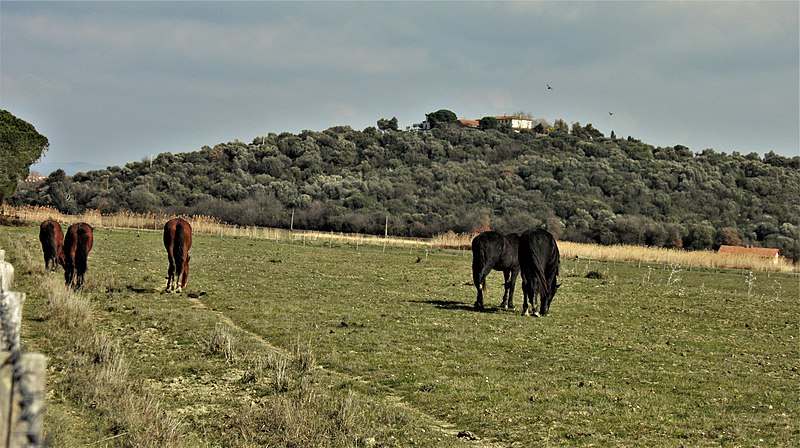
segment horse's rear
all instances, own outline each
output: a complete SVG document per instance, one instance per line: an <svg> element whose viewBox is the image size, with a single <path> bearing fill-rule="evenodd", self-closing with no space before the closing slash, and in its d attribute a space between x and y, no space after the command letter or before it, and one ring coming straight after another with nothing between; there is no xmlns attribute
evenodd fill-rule
<svg viewBox="0 0 800 448"><path fill-rule="evenodd" d="M183 219L179 218L175 218L167 222L164 227L164 233L163 237L165 248L167 252L169 263L166 292L173 292L180 293L183 287L184 289L188 281L189 263L190 259L189 252L192 242L192 229L189 223Z"/></svg>
<svg viewBox="0 0 800 448"><path fill-rule="evenodd" d="M63 249L64 235L60 225L56 220L48 219L41 223L40 227L39 238L42 248L46 270L55 271L58 265L64 265L64 256Z"/></svg>
<svg viewBox="0 0 800 448"><path fill-rule="evenodd" d="M529 302L534 315L547 315L553 298L558 288L557 279L560 263L560 253L555 239L552 234L544 230L539 229L523 232L519 242L519 261L523 279L524 304L522 314L527 315ZM536 295L538 291L540 298L540 313L535 312L536 304Z"/></svg>
<svg viewBox="0 0 800 448"><path fill-rule="evenodd" d="M486 278L492 270L502 271L504 275L504 294L501 308L513 308L513 297L514 287L519 270L517 250L518 236L513 234L507 236L491 230L480 234L473 239L472 244L473 259L472 266L473 282L477 290L477 297L474 306L479 309L483 309L483 295L486 285Z"/></svg>
<svg viewBox="0 0 800 448"><path fill-rule="evenodd" d="M93 244L93 229L88 223L76 223L69 227L64 238L63 252L64 256L65 284L77 290L81 288L84 282L85 274L88 269L88 255L92 248Z"/></svg>

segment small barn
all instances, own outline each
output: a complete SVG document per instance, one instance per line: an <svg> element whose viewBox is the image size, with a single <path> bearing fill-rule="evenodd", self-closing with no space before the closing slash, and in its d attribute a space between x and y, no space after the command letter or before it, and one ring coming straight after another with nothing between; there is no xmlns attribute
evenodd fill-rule
<svg viewBox="0 0 800 448"><path fill-rule="evenodd" d="M749 247L737 246L721 245L718 252L723 254L738 255L743 255L769 259L773 260L774 263L777 263L780 257L780 250L776 248L769 248Z"/></svg>

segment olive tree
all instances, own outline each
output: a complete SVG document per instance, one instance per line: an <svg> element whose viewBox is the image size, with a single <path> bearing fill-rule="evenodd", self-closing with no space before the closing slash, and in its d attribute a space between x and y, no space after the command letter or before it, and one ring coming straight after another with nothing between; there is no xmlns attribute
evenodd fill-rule
<svg viewBox="0 0 800 448"><path fill-rule="evenodd" d="M0 203L14 192L20 179L25 179L29 173L29 167L40 158L43 153L48 149L49 145L48 139L37 132L33 125L15 116L8 111L0 109L0 161Z"/></svg>

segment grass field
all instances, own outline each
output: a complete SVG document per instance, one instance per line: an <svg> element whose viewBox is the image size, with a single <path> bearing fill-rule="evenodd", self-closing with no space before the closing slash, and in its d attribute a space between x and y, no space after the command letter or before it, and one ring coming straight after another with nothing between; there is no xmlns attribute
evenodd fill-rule
<svg viewBox="0 0 800 448"><path fill-rule="evenodd" d="M62 275L44 273L35 227L0 228L0 246L17 268L16 289L29 293L23 315L23 345L48 355L48 436L56 446L160 446L166 442L188 446L760 446L799 446L800 438L800 278L789 274L689 269L633 263L563 260L561 286L547 318L520 317L521 287L517 284L516 312L496 310L502 294L502 275L490 274L486 313L474 311L469 257L460 251L303 244L201 235L195 235L188 288L180 295L163 294L167 264L159 232L96 229L85 290L76 296L89 308L69 320L60 319L52 296ZM159 434L146 436L153 421L115 415L127 396L145 398L128 412L161 422ZM123 384L105 393L98 377L124 377ZM98 365L105 366L100 374L88 375Z"/></svg>

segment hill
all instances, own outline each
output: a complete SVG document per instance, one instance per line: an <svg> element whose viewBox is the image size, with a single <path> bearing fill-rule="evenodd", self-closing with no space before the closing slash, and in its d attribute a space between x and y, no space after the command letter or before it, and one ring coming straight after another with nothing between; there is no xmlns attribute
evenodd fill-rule
<svg viewBox="0 0 800 448"><path fill-rule="evenodd" d="M611 244L621 243L708 250L722 244L780 247L784 255L796 258L800 227L800 157L788 158L773 154L727 154L708 149L696 154L684 146L656 147L632 138L607 137L590 125L575 123L569 131L563 121L548 133L469 129L447 124L425 132L366 129L360 132L343 125L318 132L270 134L247 142L235 141L180 154L163 153L152 159L69 176L58 170L40 184L23 186L10 201L17 205L49 205L71 214L88 208L107 213L124 211L214 215L230 223L382 234L388 218L388 232L393 235L426 236L448 231L467 232L487 227L510 232L542 224L565 240Z"/></svg>

